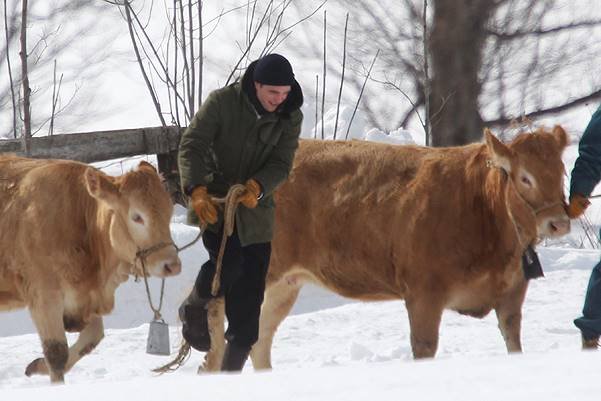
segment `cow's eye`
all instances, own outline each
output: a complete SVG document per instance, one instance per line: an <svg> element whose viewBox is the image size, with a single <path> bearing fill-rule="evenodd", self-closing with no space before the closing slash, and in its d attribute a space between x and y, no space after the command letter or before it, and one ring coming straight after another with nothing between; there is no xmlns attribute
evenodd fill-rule
<svg viewBox="0 0 601 401"><path fill-rule="evenodd" d="M144 224L144 220L141 215L140 215L136 213L132 215L132 219L135 223L140 224Z"/></svg>
<svg viewBox="0 0 601 401"><path fill-rule="evenodd" d="M532 187L532 184L529 178L525 176L522 176L521 179L522 184L523 184L528 187Z"/></svg>

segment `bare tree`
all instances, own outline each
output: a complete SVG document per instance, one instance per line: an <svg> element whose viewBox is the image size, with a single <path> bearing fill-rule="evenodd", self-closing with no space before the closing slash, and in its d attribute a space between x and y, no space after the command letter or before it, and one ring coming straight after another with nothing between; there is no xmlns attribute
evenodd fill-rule
<svg viewBox="0 0 601 401"><path fill-rule="evenodd" d="M294 27L314 14L316 10L286 26L284 16L293 0L287 0L277 3L273 0L263 2L246 0L243 4L227 9L223 9L215 16L203 19L202 1L192 0L173 0L171 6L159 11L165 14L169 29L160 37L153 36L158 29L143 22L158 10L143 3L136 7L131 0L103 0L120 8L127 24L136 58L161 124L166 125L163 114L170 116L171 123L183 127L188 125L202 101L203 75L203 42L227 15L246 12L246 30L245 41L237 44L240 52L233 64L225 81L226 85L238 77L240 73L251 59L251 54L263 55L272 51L288 37Z"/></svg>
<svg viewBox="0 0 601 401"><path fill-rule="evenodd" d="M74 121L78 118L91 117L95 113L88 109L90 102L73 102L86 75L97 68L105 53L97 50L94 56L84 57L80 63L73 62L73 58L65 55L75 46L83 41L86 33L93 30L98 16L95 12L101 12L95 0L63 0L53 3L53 7L49 7L41 2L33 2L25 0L4 0L3 6L4 37L6 41L0 50L0 76L7 78L0 80L0 137L23 137L26 146L26 138L51 129L55 130L57 125L57 117L69 109L70 113L69 121ZM67 67L61 74L60 84L54 82L54 64ZM87 13L95 15L95 19L83 19L84 24L72 24ZM69 63L60 63L63 57L70 58ZM62 96L68 86L66 101ZM105 38L110 41L110 35L106 34Z"/></svg>
<svg viewBox="0 0 601 401"><path fill-rule="evenodd" d="M431 119L433 132L432 146L448 146L477 141L482 137L482 118L480 114L479 97L483 85L479 77L487 37L485 29L499 2L487 0L457 0L453 2L442 0L434 0L432 24L429 42L429 49L432 62L432 72L430 101L432 108L442 110L437 116Z"/></svg>
<svg viewBox="0 0 601 401"><path fill-rule="evenodd" d="M393 129L410 124L425 107L426 97L431 103L427 114L432 124L432 143L437 146L468 143L481 138L482 128L487 125L508 126L511 121L524 115L534 118L568 110L601 97L601 82L594 62L601 51L600 31L601 11L594 0L428 0L428 12L424 16L424 0L379 1L357 0L352 10L360 15L353 30L349 30L349 69L356 72L347 79L356 92L347 92L346 97L351 100L361 88L365 59L377 48L383 49L373 79L382 83L390 94L386 101L382 101L382 87L375 86L364 94L363 111L372 124L378 128ZM298 46L299 52L315 56L320 53L314 42ZM339 23L330 30L342 33L343 15L335 15L330 19ZM327 72L339 77L335 63L331 61ZM425 67L429 62L429 76L426 80ZM582 77L576 86L572 76ZM430 95L425 97L427 83L431 89ZM424 51L425 40L429 44Z"/></svg>

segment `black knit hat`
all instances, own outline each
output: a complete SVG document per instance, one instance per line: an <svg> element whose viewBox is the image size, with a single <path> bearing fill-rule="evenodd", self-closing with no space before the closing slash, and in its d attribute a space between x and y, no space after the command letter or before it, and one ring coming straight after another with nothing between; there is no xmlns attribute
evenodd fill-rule
<svg viewBox="0 0 601 401"><path fill-rule="evenodd" d="M254 70L253 77L254 81L267 85L284 86L291 85L295 82L294 75L291 64L289 62L286 58L278 54L273 53L265 56L258 60Z"/></svg>

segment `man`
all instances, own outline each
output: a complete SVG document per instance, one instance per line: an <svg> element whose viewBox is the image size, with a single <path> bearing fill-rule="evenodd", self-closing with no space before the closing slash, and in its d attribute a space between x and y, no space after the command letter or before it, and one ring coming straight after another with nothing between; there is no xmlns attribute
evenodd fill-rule
<svg viewBox="0 0 601 401"><path fill-rule="evenodd" d="M601 105L593 115L579 143L579 154L571 174L570 197L570 203L567 211L570 218L576 218L581 216L590 203L588 198L601 179ZM601 261L593 269L589 281L583 309L583 316L574 320L574 324L581 330L583 348L597 348L601 334Z"/></svg>
<svg viewBox="0 0 601 401"><path fill-rule="evenodd" d="M188 223L208 225L202 239L210 258L201 268L192 291L179 310L184 338L197 350L207 351L210 347L207 318L207 306L212 299L211 288L223 230L223 214L212 200L212 196L224 196L233 184L242 183L247 187L240 197L241 202L236 212L234 233L229 238L224 252L219 297L224 297L228 327L225 335L227 342L222 367L222 371L241 371L248 357L251 348L258 338L259 319L271 249L275 207L273 192L288 176L298 143L303 115L300 110L303 100L302 91L286 58L277 54L269 54L249 65L241 81L215 91L209 95L182 136L178 159L182 185L185 193L190 197Z"/></svg>

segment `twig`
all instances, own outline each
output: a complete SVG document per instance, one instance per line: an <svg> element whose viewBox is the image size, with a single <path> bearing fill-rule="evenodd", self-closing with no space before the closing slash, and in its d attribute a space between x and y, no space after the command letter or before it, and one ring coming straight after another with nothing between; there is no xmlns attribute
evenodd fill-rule
<svg viewBox="0 0 601 401"><path fill-rule="evenodd" d="M204 55L203 36L202 11L203 0L197 0L198 17L199 35L198 44L199 48L198 63L198 105L200 105L202 101L203 81L203 69L204 63L203 59Z"/></svg>
<svg viewBox="0 0 601 401"><path fill-rule="evenodd" d="M12 70L9 52L9 34L8 30L7 7L7 0L4 0L4 22L6 42L6 57L8 70L9 82L11 94L12 107L13 121L13 135L16 140L17 137L17 111L16 98L14 88L14 83L12 75Z"/></svg>
<svg viewBox="0 0 601 401"><path fill-rule="evenodd" d="M189 109L193 115L195 108L196 79L195 66L196 63L194 55L193 26L192 5L190 0L188 2L188 17L189 21L188 26L188 34L189 36L188 41L190 44L190 73L191 77L190 84L190 91L189 98L190 96ZM199 2L201 0L196 0Z"/></svg>
<svg viewBox="0 0 601 401"><path fill-rule="evenodd" d="M316 81L315 100L315 119L314 138L318 137L317 136L318 123L318 119L319 113L318 115L319 101L319 76L317 73L316 77Z"/></svg>
<svg viewBox="0 0 601 401"><path fill-rule="evenodd" d="M135 38L133 28L133 24L131 14L132 13L130 1L129 0L125 0L124 3L130 36L136 57L145 82L150 94L158 116L164 128L166 124L161 111L160 105L151 85L147 74L142 62L140 54Z"/></svg>
<svg viewBox="0 0 601 401"><path fill-rule="evenodd" d="M428 1L424 0L422 20L423 32L423 46L424 68L424 93L425 109L424 113L425 122L424 126L425 134L425 143L427 147L431 144L431 132L430 109L430 98L431 92L429 75L428 50L428 36L427 15Z"/></svg>
<svg viewBox="0 0 601 401"><path fill-rule="evenodd" d="M267 8L260 21L257 26L256 30L249 43L247 47L235 65L227 79L225 85L227 86L237 70L243 60L250 51L260 31L266 20L270 10L273 4L273 0L270 0L267 6Z"/></svg>
<svg viewBox="0 0 601 401"><path fill-rule="evenodd" d="M58 101L60 91L61 83L62 85L63 74L61 74L57 89L56 74L56 60L54 60L53 79L53 92L52 97L51 116L49 130L49 136L53 135L55 116L56 118L56 108Z"/></svg>
<svg viewBox="0 0 601 401"><path fill-rule="evenodd" d="M189 102L191 89L190 84L190 72L187 53L186 44L185 24L183 6L183 0L180 0L179 6L180 16L181 42L181 46L183 61L183 67L184 71L183 76L185 85L184 87L185 91L185 95L188 100L183 103L188 105L186 108L190 110Z"/></svg>
<svg viewBox="0 0 601 401"><path fill-rule="evenodd" d="M327 22L327 12L328 11L324 10L324 15L323 22L324 20L323 29L323 62L322 93L321 116L321 140L325 139L324 130L324 121L325 101L326 79L326 70L327 72L326 63L326 44Z"/></svg>
<svg viewBox="0 0 601 401"><path fill-rule="evenodd" d="M20 53L22 76L23 102L24 122L23 143L23 151L26 156L30 156L30 145L29 140L31 136L31 108L30 101L31 91L29 83L27 59L28 58L26 42L27 44L27 30L28 0L22 0L22 12L21 33L20 37L21 47Z"/></svg>
<svg viewBox="0 0 601 401"><path fill-rule="evenodd" d="M372 69L380 52L380 49L378 49L373 59L365 79L362 86L361 90L354 109L350 119L349 122L345 136L345 140L347 140L354 117L358 108L359 103L361 99L367 82L371 74Z"/></svg>
<svg viewBox="0 0 601 401"><path fill-rule="evenodd" d="M334 140L336 139L338 124L340 106L344 81L346 62L346 55L347 35L348 21L349 17L349 13L347 13L346 16L344 32L343 49L343 57L341 77L340 83L340 87L338 96L336 113L334 131Z"/></svg>

